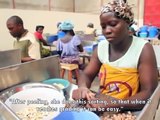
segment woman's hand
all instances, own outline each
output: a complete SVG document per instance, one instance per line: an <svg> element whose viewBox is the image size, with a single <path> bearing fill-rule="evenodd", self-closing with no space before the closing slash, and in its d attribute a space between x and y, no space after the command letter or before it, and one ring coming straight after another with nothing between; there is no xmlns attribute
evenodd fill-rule
<svg viewBox="0 0 160 120"><path fill-rule="evenodd" d="M101 108L101 109L104 108L105 109L110 107L114 104L111 102L116 101L116 103L118 103L118 99L112 97L107 95L101 94L96 94L95 96L90 99L87 103L86 107L89 108L98 108L96 109Z"/></svg>
<svg viewBox="0 0 160 120"><path fill-rule="evenodd" d="M89 88L83 87L79 87L78 89L74 90L72 94L72 98L76 100L81 99L83 99L81 98L88 100L86 101L93 99L95 95L95 94L88 89Z"/></svg>

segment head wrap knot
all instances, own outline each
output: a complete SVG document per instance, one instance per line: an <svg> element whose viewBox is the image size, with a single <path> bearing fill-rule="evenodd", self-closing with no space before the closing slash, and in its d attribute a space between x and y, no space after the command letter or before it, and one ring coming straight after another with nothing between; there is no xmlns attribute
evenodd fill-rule
<svg viewBox="0 0 160 120"><path fill-rule="evenodd" d="M132 24L134 19L134 15L132 11L132 7L129 5L127 4L129 3L124 3L123 0L113 0L113 1L108 3L107 5L103 6L101 10L101 14L109 12L113 12L115 15L117 17L124 20L125 21L130 25Z"/></svg>

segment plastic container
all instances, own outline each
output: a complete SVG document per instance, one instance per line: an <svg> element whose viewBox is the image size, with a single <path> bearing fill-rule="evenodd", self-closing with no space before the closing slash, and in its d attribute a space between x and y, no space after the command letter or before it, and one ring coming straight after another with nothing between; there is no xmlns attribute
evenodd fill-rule
<svg viewBox="0 0 160 120"><path fill-rule="evenodd" d="M148 27L149 26L145 25L140 28L140 32L147 32L148 31Z"/></svg>
<svg viewBox="0 0 160 120"><path fill-rule="evenodd" d="M89 46L85 46L83 47L84 51L88 53L89 54L91 54L93 51L93 45Z"/></svg>
<svg viewBox="0 0 160 120"><path fill-rule="evenodd" d="M69 87L70 84L68 80L63 79L59 78L52 78L54 79L50 79L42 81L42 83L48 84L51 85L58 85L56 86L60 85L59 88L61 89L67 89L65 88ZM60 88L60 86L64 86L62 87Z"/></svg>
<svg viewBox="0 0 160 120"><path fill-rule="evenodd" d="M158 34L158 29L155 27L153 26L148 29L149 35L148 36L149 38L153 38L157 36Z"/></svg>
<svg viewBox="0 0 160 120"><path fill-rule="evenodd" d="M139 34L140 38L147 38L147 34L148 36L147 32L140 32Z"/></svg>
<svg viewBox="0 0 160 120"><path fill-rule="evenodd" d="M65 32L61 31L59 31L58 34L58 39L61 38L62 38L67 34Z"/></svg>
<svg viewBox="0 0 160 120"><path fill-rule="evenodd" d="M76 112L76 110L74 111L65 111L61 112L58 116L53 119L56 120L100 120L100 118L94 113L90 111L84 110L79 108L79 110L78 108Z"/></svg>
<svg viewBox="0 0 160 120"><path fill-rule="evenodd" d="M57 40L58 40L58 36L56 35L50 35L52 36L48 36L47 41L49 43L51 43Z"/></svg>

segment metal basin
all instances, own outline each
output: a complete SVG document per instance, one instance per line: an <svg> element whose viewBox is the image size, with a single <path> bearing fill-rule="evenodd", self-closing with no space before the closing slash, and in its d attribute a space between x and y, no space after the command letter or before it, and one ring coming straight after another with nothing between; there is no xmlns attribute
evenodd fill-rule
<svg viewBox="0 0 160 120"><path fill-rule="evenodd" d="M49 85L41 83L23 83L25 84L20 84L5 90L0 93L0 100L4 102L7 100L5 99L7 99L14 94L23 90L25 90L33 88L50 88L60 92L61 94L62 90L61 89L54 85Z"/></svg>
<svg viewBox="0 0 160 120"><path fill-rule="evenodd" d="M41 83L27 83L25 84L17 85L2 92L0 98L11 110L23 120L24 119L19 116L19 113L24 113L25 110L30 111L27 109L33 109L34 107L34 111L36 110L35 114L39 114L39 111L41 111L40 115L41 114L45 115L40 117L43 119L52 119L57 116L60 112L59 109L66 106L65 105L64 102L65 98L63 94L59 88L55 86ZM30 112L31 113L23 114L23 116L31 115L29 114L34 113L32 111ZM35 117L37 115L33 116ZM40 118L39 120L41 120Z"/></svg>

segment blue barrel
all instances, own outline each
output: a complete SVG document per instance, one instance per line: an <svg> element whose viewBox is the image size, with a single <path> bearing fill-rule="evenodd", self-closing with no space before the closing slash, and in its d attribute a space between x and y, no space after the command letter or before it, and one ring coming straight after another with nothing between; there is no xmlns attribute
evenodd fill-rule
<svg viewBox="0 0 160 120"><path fill-rule="evenodd" d="M157 27L151 26L153 27L151 27L148 29L149 35L148 37L151 38L153 38L157 36L158 35L158 31Z"/></svg>
<svg viewBox="0 0 160 120"><path fill-rule="evenodd" d="M148 27L149 26L145 25L140 28L140 32L147 32L148 31Z"/></svg>

